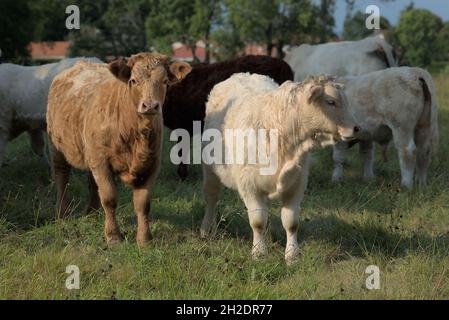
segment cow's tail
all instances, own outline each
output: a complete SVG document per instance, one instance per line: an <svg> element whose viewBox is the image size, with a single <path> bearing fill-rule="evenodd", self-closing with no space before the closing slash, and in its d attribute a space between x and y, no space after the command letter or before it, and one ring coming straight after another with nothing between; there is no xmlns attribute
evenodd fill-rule
<svg viewBox="0 0 449 320"><path fill-rule="evenodd" d="M423 92L424 102L424 108L419 120L417 130L424 130L428 131L430 135L431 149L432 154L436 154L438 152L439 140L438 117L438 107L436 94L432 79L430 75L427 71L423 70L418 70L418 78L420 82Z"/></svg>

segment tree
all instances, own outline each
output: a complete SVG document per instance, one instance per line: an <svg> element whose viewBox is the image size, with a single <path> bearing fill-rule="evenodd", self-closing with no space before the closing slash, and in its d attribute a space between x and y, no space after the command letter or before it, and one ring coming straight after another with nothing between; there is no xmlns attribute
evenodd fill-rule
<svg viewBox="0 0 449 320"><path fill-rule="evenodd" d="M93 55L103 58L112 55L116 57L123 56L128 56L137 52L148 50L147 39L145 29L145 21L147 17L153 9L154 0L99 0L95 1L85 0L78 0L77 3L80 9L81 15L81 30L75 30L71 31L69 36L71 43L70 51L72 56L77 55Z"/></svg>
<svg viewBox="0 0 449 320"><path fill-rule="evenodd" d="M3 0L0 3L0 11L2 15L0 22L0 48L2 51L2 60L20 63L25 62L29 56L28 43L33 40L35 33L34 31L37 25L36 15L34 17L31 6L31 1Z"/></svg>
<svg viewBox="0 0 449 320"><path fill-rule="evenodd" d="M359 11L351 15L346 17L344 24L343 36L345 40L359 40L367 37L373 34L373 30L368 29L365 24L367 19L368 15ZM381 16L380 19L380 30L387 30L391 28L389 21L385 18Z"/></svg>
<svg viewBox="0 0 449 320"><path fill-rule="evenodd" d="M282 57L283 53L282 49L283 45L287 43L298 42L303 39L307 31L313 30L311 27L314 19L313 10L314 6L311 0L289 0L285 1L277 0L225 0L227 15L230 24L234 26L243 43L262 43L266 45L268 55L272 53L272 49L276 46L278 54Z"/></svg>
<svg viewBox="0 0 449 320"><path fill-rule="evenodd" d="M238 32L236 27L231 23L227 21L225 24L220 26L212 32L211 37L211 42L215 44L213 53L215 58L220 61L230 60L236 56L240 50L244 47L244 43L241 38Z"/></svg>
<svg viewBox="0 0 449 320"><path fill-rule="evenodd" d="M449 22L446 22L442 28L438 33L436 42L437 44L438 59L444 61L448 61L449 59Z"/></svg>
<svg viewBox="0 0 449 320"><path fill-rule="evenodd" d="M409 9L401 14L396 30L399 43L403 50L405 62L412 65L423 67L428 66L436 55L435 53L438 51L438 46L437 42L438 32L442 29L443 25L441 18L424 9Z"/></svg>
<svg viewBox="0 0 449 320"><path fill-rule="evenodd" d="M319 14L316 16L319 17L318 32L319 38L321 43L327 42L329 40L329 36L334 34L332 30L335 23L333 16L333 13L335 9L335 0L321 0L320 5Z"/></svg>
<svg viewBox="0 0 449 320"><path fill-rule="evenodd" d="M87 57L92 56L102 58L100 59L105 59L105 57L111 53L110 47L106 44L108 43L99 29L89 25L85 25L78 31L69 33L70 49L70 55L75 57L80 56L85 56Z"/></svg>
<svg viewBox="0 0 449 320"><path fill-rule="evenodd" d="M198 40L203 40L206 47L206 61L210 60L210 39L212 27L220 15L220 1L216 0L158 0L156 5L157 9L152 11L152 14L147 17L146 24L147 37L149 42L158 50L166 53L171 52L171 46L173 42L180 41L190 49L195 61L199 60L196 54L197 44Z"/></svg>
<svg viewBox="0 0 449 320"><path fill-rule="evenodd" d="M148 47L145 29L145 22L146 18L153 9L151 1L145 0L110 0L106 11L101 18L103 35L110 44L115 56L127 56L140 51L147 51Z"/></svg>
<svg viewBox="0 0 449 320"><path fill-rule="evenodd" d="M66 39L70 31L65 27L65 21L67 17L65 10L67 6L71 4L71 0L38 0L30 2L30 5L37 22L35 28L34 41L58 41Z"/></svg>
<svg viewBox="0 0 449 320"><path fill-rule="evenodd" d="M197 39L201 40L205 43L205 47L206 53L205 62L209 62L211 53L210 47L210 43L212 30L213 25L219 23L220 19L220 14L221 10L220 1L216 0L195 0L194 12L195 12L191 19L190 29L189 30L191 34L197 37Z"/></svg>

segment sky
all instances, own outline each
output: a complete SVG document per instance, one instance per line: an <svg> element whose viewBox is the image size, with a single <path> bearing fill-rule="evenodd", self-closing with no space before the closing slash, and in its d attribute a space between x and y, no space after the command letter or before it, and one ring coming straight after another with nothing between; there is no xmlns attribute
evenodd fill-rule
<svg viewBox="0 0 449 320"><path fill-rule="evenodd" d="M381 15L388 19L391 24L396 25L399 19L400 14L403 9L412 2L412 0L397 0L388 2L384 2L377 0L356 0L355 6L355 10L361 10L363 13L368 5L376 5L379 7ZM413 0L415 4L415 8L425 8L440 16L445 21L449 21L449 0ZM335 30L339 35L343 29L343 25L346 13L346 0L336 0L335 21L336 23Z"/></svg>

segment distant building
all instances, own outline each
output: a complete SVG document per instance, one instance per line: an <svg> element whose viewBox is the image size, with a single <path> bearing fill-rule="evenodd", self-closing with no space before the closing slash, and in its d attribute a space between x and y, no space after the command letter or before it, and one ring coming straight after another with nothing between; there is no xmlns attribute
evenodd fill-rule
<svg viewBox="0 0 449 320"><path fill-rule="evenodd" d="M45 62L57 61L65 58L70 55L70 45L69 41L56 41L52 42L32 42L29 44L30 54L33 61L44 63ZM190 62L194 60L191 48L180 42L176 42L172 44L172 53L174 59ZM266 46L255 44L248 44L242 50L239 55L266 55L267 53ZM204 62L206 57L205 43L199 40L196 44L195 54L200 62ZM110 61L116 58L113 56L107 56L105 61ZM277 52L277 48L273 48L272 55L276 56Z"/></svg>
<svg viewBox="0 0 449 320"><path fill-rule="evenodd" d="M70 45L69 41L56 41L52 42L31 42L29 45L31 59L37 62L57 61L68 57L70 53ZM192 50L187 46L179 42L176 42L172 44L173 55L175 59L191 62L193 60ZM195 53L198 59L202 62L205 60L205 45L203 41L198 41ZM107 56L107 61L115 59L113 56Z"/></svg>
<svg viewBox="0 0 449 320"><path fill-rule="evenodd" d="M187 45L183 44L180 42L176 42L172 44L173 57L178 60L187 61L185 62L190 62L194 61L192 51ZM204 62L206 57L206 54L205 45L203 41L198 41L196 44L196 48L195 53L196 57L201 61L199 62Z"/></svg>
<svg viewBox="0 0 449 320"><path fill-rule="evenodd" d="M56 41L52 42L31 42L29 46L31 58L35 61L51 61L56 60L54 61L60 60L66 58L69 54L69 45L70 45L68 41Z"/></svg>
<svg viewBox="0 0 449 320"><path fill-rule="evenodd" d="M268 54L266 45L254 44L247 44L244 49L243 52L244 55L269 55L273 57L278 57L278 50L274 45L270 54Z"/></svg>
<svg viewBox="0 0 449 320"><path fill-rule="evenodd" d="M244 49L244 55L266 55L267 51L265 47L261 45L255 44L247 44Z"/></svg>

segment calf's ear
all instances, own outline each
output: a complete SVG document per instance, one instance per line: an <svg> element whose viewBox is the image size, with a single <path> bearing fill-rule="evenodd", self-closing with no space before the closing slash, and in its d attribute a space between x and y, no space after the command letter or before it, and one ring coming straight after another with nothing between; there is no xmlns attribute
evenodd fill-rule
<svg viewBox="0 0 449 320"><path fill-rule="evenodd" d="M171 63L169 67L169 73L170 83L172 84L183 79L191 72L192 68L188 63L184 62L177 61L172 63Z"/></svg>
<svg viewBox="0 0 449 320"><path fill-rule="evenodd" d="M128 82L131 76L131 69L128 65L126 61L123 59L117 59L119 60L112 61L108 66L111 73L118 79L126 83Z"/></svg>
<svg viewBox="0 0 449 320"><path fill-rule="evenodd" d="M317 99L323 94L323 87L320 85L311 85L308 90L307 93L308 101L309 103L313 103Z"/></svg>

